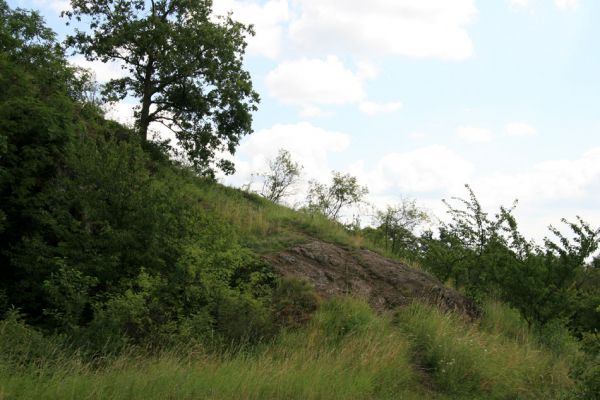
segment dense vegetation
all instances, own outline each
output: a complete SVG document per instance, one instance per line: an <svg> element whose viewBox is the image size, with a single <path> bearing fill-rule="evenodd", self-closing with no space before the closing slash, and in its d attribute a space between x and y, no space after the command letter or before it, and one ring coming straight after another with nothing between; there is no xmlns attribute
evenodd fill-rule
<svg viewBox="0 0 600 400"><path fill-rule="evenodd" d="M91 75L69 65L55 37L36 12L13 10L0 0L0 337L0 397L79 398L88 396L118 398L211 397L278 398L553 398L566 397L593 398L599 391L600 260L591 258L598 245L598 233L582 221L568 225L575 234L572 240L553 230L559 242L546 241L542 248L522 238L509 208L493 218L484 213L473 195L459 207L450 206L452 221L435 232L415 233L415 225L425 217L411 206L386 210L377 227L361 229L332 221L345 203L357 200L328 186L313 187L313 205L298 213L254 194L224 187L197 174L213 160L210 154L198 165L172 162L168 146L146 141L138 131L104 119ZM412 260L486 306L481 321L472 322L416 304L389 315L376 315L364 304L347 298L321 303L307 283L277 278L259 256L302 241L311 236L352 246L366 246L386 254ZM338 184L346 182L359 194L367 192L351 176L337 175Z"/></svg>
<svg viewBox="0 0 600 400"><path fill-rule="evenodd" d="M489 303L483 318L478 324L473 324L456 315L445 314L436 309L418 304L398 310L393 316L376 315L366 303L343 298L324 303L308 323L296 330L285 332L272 342L218 355L209 353L204 348L187 346L150 354L143 349L130 350L100 363L90 364L79 354L65 350L64 345L55 339L51 341L12 317L0 323L2 359L0 363L0 391L10 399L16 395L31 399L73 398L151 399L174 398L232 398L255 399L273 398L310 399L385 398L394 399L515 399L564 398L578 389L569 374L570 367L578 362L571 348L557 348L550 352L541 345L514 311L498 304ZM583 399L589 393L579 392Z"/></svg>

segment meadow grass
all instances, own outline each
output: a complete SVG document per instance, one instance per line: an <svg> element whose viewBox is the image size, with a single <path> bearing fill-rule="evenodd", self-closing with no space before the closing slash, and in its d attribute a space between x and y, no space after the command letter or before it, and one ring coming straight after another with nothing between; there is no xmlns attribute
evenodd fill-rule
<svg viewBox="0 0 600 400"><path fill-rule="evenodd" d="M288 247L306 242L312 238L317 237L322 240L356 248L367 248L386 256L397 258L358 234L355 235L338 222L329 219L323 215L294 209L273 203L256 194L216 184L209 183L192 179L190 184L195 186L195 193L205 206L218 215L232 227L239 236L241 244L258 253L267 253L284 249Z"/></svg>
<svg viewBox="0 0 600 400"><path fill-rule="evenodd" d="M184 347L152 354L133 349L102 363L87 363L80 354L53 349L50 340L45 350L49 353L47 362L38 347L27 353L27 344L13 342L12 346L18 354L5 347L0 358L0 399L323 399L522 399L555 398L572 388L566 361L533 344L527 336L512 338L497 326L494 331L431 307L415 304L399 310L394 316L375 314L365 302L348 298L340 298L324 302L307 326L280 334L275 340L228 354L188 350ZM27 332L21 332L25 341L32 338ZM28 362L23 354L30 354Z"/></svg>
<svg viewBox="0 0 600 400"><path fill-rule="evenodd" d="M542 347L519 326L515 328L514 321L506 327L491 322L483 323L484 327L463 320L461 316L418 304L414 304L399 310L396 316L396 323L409 337L416 363L420 364L430 375L435 386L439 391L469 398L502 399L555 399L565 395L573 388L573 382L569 376L570 366L568 358L558 357L548 350Z"/></svg>

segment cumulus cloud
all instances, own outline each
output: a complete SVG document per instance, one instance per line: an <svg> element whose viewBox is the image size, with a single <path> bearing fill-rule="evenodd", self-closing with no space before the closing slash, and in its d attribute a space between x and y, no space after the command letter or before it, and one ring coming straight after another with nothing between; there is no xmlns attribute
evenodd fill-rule
<svg viewBox="0 0 600 400"><path fill-rule="evenodd" d="M267 161L276 157L278 152L282 148L289 151L293 159L303 165L303 177L305 181L309 179L328 180L331 169L329 162L329 154L341 152L348 148L350 144L350 137L346 134L321 128L307 122L301 122L296 124L277 124L267 129L263 129L246 138L239 147L235 158L237 174L226 179L227 183L239 185L246 183L251 180L251 174L262 171L267 167Z"/></svg>
<svg viewBox="0 0 600 400"><path fill-rule="evenodd" d="M367 80L374 79L378 76L379 72L378 68L370 62L364 60L357 62L357 76L363 79Z"/></svg>
<svg viewBox="0 0 600 400"><path fill-rule="evenodd" d="M303 108L300 113L301 116L306 118L321 117L325 117L330 116L333 114L331 112L325 111L318 107L309 105L304 107Z"/></svg>
<svg viewBox="0 0 600 400"><path fill-rule="evenodd" d="M456 132L460 138L466 141L474 143L481 143L490 142L493 138L492 132L488 129L470 126L459 126Z"/></svg>
<svg viewBox="0 0 600 400"><path fill-rule="evenodd" d="M531 0L507 0L508 4L512 7L510 8L518 9L527 8L531 6Z"/></svg>
<svg viewBox="0 0 600 400"><path fill-rule="evenodd" d="M556 7L562 10L573 9L579 6L579 0L555 0L555 3Z"/></svg>
<svg viewBox="0 0 600 400"><path fill-rule="evenodd" d="M113 120L125 125L129 126L133 126L134 122L134 109L138 103L136 103L122 101L105 105L104 108L106 118Z"/></svg>
<svg viewBox="0 0 600 400"><path fill-rule="evenodd" d="M420 140L425 138L429 135L427 133L419 131L414 131L409 133L409 137L414 140Z"/></svg>
<svg viewBox="0 0 600 400"><path fill-rule="evenodd" d="M87 61L84 56L80 55L69 58L70 63L75 66L87 69L93 72L97 81L101 83L104 83L112 79L119 78L126 76L127 72L121 68L122 63L114 62L103 63L102 61Z"/></svg>
<svg viewBox="0 0 600 400"><path fill-rule="evenodd" d="M554 160L546 161L536 164L531 170L512 174L498 174L480 179L478 184L483 188L483 192L491 198L508 200L507 193L512 197L532 201L539 202L582 198L593 188L600 191L600 146L585 152L581 158L572 160Z"/></svg>
<svg viewBox="0 0 600 400"><path fill-rule="evenodd" d="M369 101L365 101L360 103L359 107L360 111L370 116L387 113L391 113L399 111L402 107L402 102L394 102L380 103Z"/></svg>
<svg viewBox="0 0 600 400"><path fill-rule="evenodd" d="M356 64L356 72L346 67L337 56L329 56L324 59L316 59L304 58L283 62L269 72L266 78L266 83L269 94L285 104L299 105L303 107L300 115L304 117L320 117L332 114L321 109L316 105L330 105L357 104L360 111L370 116L399 111L402 107L402 103L397 101L383 103L366 100L365 80L376 78L378 70L372 64L363 61Z"/></svg>
<svg viewBox="0 0 600 400"><path fill-rule="evenodd" d="M505 128L505 133L509 136L536 136L537 132L536 128L528 124L520 122L514 122L506 125Z"/></svg>
<svg viewBox="0 0 600 400"><path fill-rule="evenodd" d="M435 58L449 60L461 60L469 57L473 52L473 46L467 30L468 25L474 20L477 14L474 0L373 0L369 1L355 0L297 0L295 12L297 16L290 21L289 33L292 41L303 51L328 52L342 50L357 54L398 55L420 58Z"/></svg>
<svg viewBox="0 0 600 400"><path fill-rule="evenodd" d="M286 22L289 18L289 8L287 0L270 0L264 3L260 3L256 1L238 0L214 0L213 5L213 11L218 15L224 15L229 12L233 12L233 18L245 24L253 24L256 35L248 38L248 53L261 55L271 58L276 58L280 53L283 45L284 35L284 28L282 24Z"/></svg>
<svg viewBox="0 0 600 400"><path fill-rule="evenodd" d="M284 103L301 105L324 104L342 104L360 101L365 95L362 79L354 72L346 68L336 56L329 56L322 60L305 58L292 61L287 61L280 64L266 76L266 82L268 90L271 95Z"/></svg>
<svg viewBox="0 0 600 400"><path fill-rule="evenodd" d="M368 183L369 187L374 195L383 194L391 190L399 190L404 193L442 192L461 185L470 180L473 172L473 165L451 149L441 145L433 145L406 152L385 154L372 169L366 168L363 162L359 162L350 167L350 171L355 174L363 181Z"/></svg>

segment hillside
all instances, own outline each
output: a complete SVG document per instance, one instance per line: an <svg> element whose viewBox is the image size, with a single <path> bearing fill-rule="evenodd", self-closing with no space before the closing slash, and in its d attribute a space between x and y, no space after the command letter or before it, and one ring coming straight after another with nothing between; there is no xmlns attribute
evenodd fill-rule
<svg viewBox="0 0 600 400"><path fill-rule="evenodd" d="M69 64L65 49L38 13L14 8L0 0L0 359L0 399L199 399L527 399L598 398L600 377L599 312L600 257L592 260L600 234L581 220L570 224L574 239L552 230L558 240L538 246L522 238L511 209L502 208L494 218L483 212L469 186L470 199L448 209L453 221L420 236L386 218L376 227L347 226L336 220L344 202L333 202L333 207L291 209L251 192L223 186L215 181L216 172L233 173L232 161L219 158L224 150L233 153L241 137L252 131L252 113L258 100L242 62L245 27L230 21L221 26L210 18L209 2L156 2L166 12L183 12L175 24L170 18L141 19L157 40L138 42L138 24L120 32L143 47L131 53L143 82L125 79L101 88L89 72ZM105 118L104 105L141 88L143 100L135 124L128 127ZM147 5L143 2L73 3L72 19L112 8L133 17ZM149 138L151 122L172 120L179 147ZM110 54L121 48L111 35L100 44L82 32L67 41ZM353 176L337 173L332 180L350 185L356 202L366 191ZM209 56L189 44L189 33L211 38ZM153 65L154 46L170 49L177 38L177 59L164 54ZM331 190L320 184L315 191L326 200ZM184 22L192 31L179 31Z"/></svg>
<svg viewBox="0 0 600 400"><path fill-rule="evenodd" d="M187 177L202 207L220 221L226 214L228 222L222 229L238 232L242 243L281 275L307 279L323 299L320 308L310 319L255 347L244 347L241 352L229 350L220 355L199 342L186 342L150 355L138 347L123 349L99 366L93 366L57 338L44 337L10 316L0 327L3 357L0 366L0 392L4 398L166 398L338 398L532 398L557 398L574 386L569 374L569 353L554 353L540 346L519 315L501 305L487 304L481 318L470 319L480 313L472 302L425 273L355 245L361 241L336 223L278 206L252 195L194 178ZM347 296L367 299L380 313L376 313L360 300L351 300ZM419 305L420 299L443 307Z"/></svg>

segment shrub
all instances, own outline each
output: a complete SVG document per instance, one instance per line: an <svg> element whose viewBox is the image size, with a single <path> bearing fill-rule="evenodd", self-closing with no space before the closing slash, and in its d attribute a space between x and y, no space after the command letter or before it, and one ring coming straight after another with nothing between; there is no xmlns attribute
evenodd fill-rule
<svg viewBox="0 0 600 400"><path fill-rule="evenodd" d="M252 344L257 343L265 339L272 337L275 332L271 311L260 301L246 294L240 293L233 291L223 291L216 300L216 330L227 343L236 345L249 343Z"/></svg>
<svg viewBox="0 0 600 400"><path fill-rule="evenodd" d="M281 278L273 294L273 305L276 323L283 327L289 327L293 328L298 327L308 322L318 307L319 300L313 288L308 282L294 278Z"/></svg>
<svg viewBox="0 0 600 400"><path fill-rule="evenodd" d="M26 368L32 366L41 366L61 356L65 350L56 337L53 339L44 337L41 332L26 324L18 311L9 309L4 320L0 320L0 363L9 368Z"/></svg>

